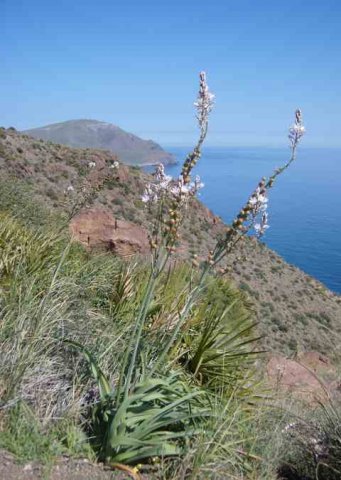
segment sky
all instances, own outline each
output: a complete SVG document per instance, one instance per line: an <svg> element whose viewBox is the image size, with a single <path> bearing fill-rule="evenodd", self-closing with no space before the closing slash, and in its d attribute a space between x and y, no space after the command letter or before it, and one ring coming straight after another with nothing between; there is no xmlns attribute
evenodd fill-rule
<svg viewBox="0 0 341 480"><path fill-rule="evenodd" d="M341 146L341 0L335 0L124 0L15 0L0 0L0 126L13 126L20 130L78 118L95 119L113 123L144 138L151 138L164 146L192 144L197 133L193 103L197 93L199 72L205 69L211 91L216 95L216 104L211 116L207 145L215 146L285 146L288 126L292 123L294 110L298 107L302 109L307 130L306 145L328 147Z"/></svg>

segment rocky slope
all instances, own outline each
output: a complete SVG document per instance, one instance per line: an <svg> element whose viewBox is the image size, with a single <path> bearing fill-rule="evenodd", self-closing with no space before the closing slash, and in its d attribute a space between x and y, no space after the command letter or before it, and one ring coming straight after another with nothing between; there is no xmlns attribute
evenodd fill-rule
<svg viewBox="0 0 341 480"><path fill-rule="evenodd" d="M229 261L232 266L231 276L234 281L246 294L252 303L258 320L260 333L264 335L264 345L274 351L286 353L308 350L315 350L332 356L340 346L341 322L341 297L333 293L320 283L297 268L288 264L277 254L255 239L248 239L242 252L237 252ZM15 179L15 188L25 185L43 203L64 212L67 208L67 198L64 193L70 186L76 190L89 175L89 163L94 162L98 168L117 159L112 153L98 150L78 149L39 141L10 129L0 129L0 168L3 183L9 178ZM145 244L145 233L150 222L149 214L140 198L148 176L138 168L121 165L106 188L100 192L92 208L97 209L94 214L89 213L74 227L80 231L80 240L92 248L93 232L104 232L99 241L108 249L112 245L118 245L118 249L140 235L142 243L136 250L142 252ZM189 208L182 232L181 246L177 256L186 257L196 254L205 257L224 227L223 223L198 201L194 199ZM126 221L139 226L139 234L128 234ZM0 193L0 208L4 206ZM86 225L91 226L91 235ZM106 226L103 231L103 217Z"/></svg>
<svg viewBox="0 0 341 480"><path fill-rule="evenodd" d="M144 140L109 123L92 120L71 120L25 131L24 133L36 138L55 143L67 145L73 147L92 148L108 150L118 155L123 163L131 165L144 165L162 163L166 164L175 163L175 158L170 154L166 152L156 143L151 140Z"/></svg>

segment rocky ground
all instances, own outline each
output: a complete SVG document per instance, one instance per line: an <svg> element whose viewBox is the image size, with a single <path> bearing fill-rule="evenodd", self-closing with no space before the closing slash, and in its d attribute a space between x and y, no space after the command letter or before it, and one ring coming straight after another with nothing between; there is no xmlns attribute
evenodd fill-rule
<svg viewBox="0 0 341 480"><path fill-rule="evenodd" d="M100 464L95 464L90 462L86 459L73 459L66 457L61 457L52 465L42 465L36 462L28 462L24 464L19 464L11 454L3 450L0 450L0 480L43 480L47 478L50 480L114 480L141 479L147 478L141 475L121 471L117 469L109 469Z"/></svg>

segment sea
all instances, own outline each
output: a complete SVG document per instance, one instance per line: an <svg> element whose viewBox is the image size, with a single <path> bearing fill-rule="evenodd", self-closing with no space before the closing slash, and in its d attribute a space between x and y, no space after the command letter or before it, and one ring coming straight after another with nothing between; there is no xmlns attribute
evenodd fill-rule
<svg viewBox="0 0 341 480"><path fill-rule="evenodd" d="M278 177L274 186L269 193L268 213L270 226L262 240L267 245L279 254L288 262L298 267L308 274L318 279L334 292L341 293L341 149L323 148L301 148L297 151L297 158L290 168ZM200 192L200 200L227 223L231 221L245 203L261 178L270 176L274 169L284 164L291 154L289 148L258 148L205 147L194 173L200 176L205 185ZM166 150L172 152L178 161L177 165L168 166L166 170L169 175L178 176L182 161L190 149L183 147L171 147Z"/></svg>

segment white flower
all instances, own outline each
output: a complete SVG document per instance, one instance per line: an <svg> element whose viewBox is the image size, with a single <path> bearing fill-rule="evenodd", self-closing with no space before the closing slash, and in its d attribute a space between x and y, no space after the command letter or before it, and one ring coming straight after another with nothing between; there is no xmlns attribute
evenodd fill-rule
<svg viewBox="0 0 341 480"><path fill-rule="evenodd" d="M170 180L166 179L165 180L156 185L157 189L162 190L166 190L170 187L169 186L171 179Z"/></svg>
<svg viewBox="0 0 341 480"><path fill-rule="evenodd" d="M96 162L92 161L91 160L88 164L88 167L91 168L95 168L96 166Z"/></svg>
<svg viewBox="0 0 341 480"><path fill-rule="evenodd" d="M151 201L151 197L146 190L143 195L141 197L142 202L145 203L149 203Z"/></svg>
<svg viewBox="0 0 341 480"><path fill-rule="evenodd" d="M271 228L267 225L263 225L258 223L254 225L254 230L255 228L256 234L258 234L260 236L264 234L266 229Z"/></svg>
<svg viewBox="0 0 341 480"><path fill-rule="evenodd" d="M200 128L206 128L208 120L208 116L211 111L213 107L214 101L214 96L209 90L206 79L206 73L201 71L200 76L200 86L197 100L194 104L197 109L197 117L199 124Z"/></svg>
<svg viewBox="0 0 341 480"><path fill-rule="evenodd" d="M69 185L66 190L68 192L73 192L74 191L74 187L71 185Z"/></svg>
<svg viewBox="0 0 341 480"><path fill-rule="evenodd" d="M289 134L288 136L290 140L292 143L294 142L298 143L304 134L305 132L305 127L300 125L295 124L289 128Z"/></svg>
<svg viewBox="0 0 341 480"><path fill-rule="evenodd" d="M114 161L110 166L109 168L114 169L118 168L119 167L119 163L118 161Z"/></svg>
<svg viewBox="0 0 341 480"><path fill-rule="evenodd" d="M261 211L265 211L267 208L268 199L265 194L266 193L261 193L261 190L259 186L251 196L248 202L248 203L252 208L253 213L256 214Z"/></svg>
<svg viewBox="0 0 341 480"><path fill-rule="evenodd" d="M180 197L188 194L190 190L190 186L186 185L182 176L181 174L178 178L178 179L172 186L170 190L171 193L176 197Z"/></svg>
<svg viewBox="0 0 341 480"><path fill-rule="evenodd" d="M163 179L165 175L164 167L165 166L161 163L156 166L154 174L153 173L154 177L158 180L162 180Z"/></svg>
<svg viewBox="0 0 341 480"><path fill-rule="evenodd" d="M262 215L260 223L256 223L254 226L254 230L255 230L257 236L260 237L264 234L269 227L268 222L268 215L265 211Z"/></svg>
<svg viewBox="0 0 341 480"><path fill-rule="evenodd" d="M157 166L153 175L155 179L159 182L161 188L166 188L171 181L172 179L172 177L165 174L164 167L165 166L161 163L158 165Z"/></svg>
<svg viewBox="0 0 341 480"><path fill-rule="evenodd" d="M185 204L190 196L196 194L204 185L201 181L199 176L196 177L194 183L186 184L182 175L179 176L176 180L165 174L164 167L161 163L156 168L154 175L155 182L147 184L144 192L141 198L144 203L156 202L160 198L165 195L173 198L182 204Z"/></svg>
<svg viewBox="0 0 341 480"><path fill-rule="evenodd" d="M155 182L146 185L144 193L141 198L144 203L157 202L160 196L167 193L171 191L171 185L173 180L171 176L165 175L164 168L163 164L159 164L156 169L153 175L155 180Z"/></svg>
<svg viewBox="0 0 341 480"><path fill-rule="evenodd" d="M147 184L145 188L145 190L141 198L142 202L147 203L152 203L157 201L158 200L158 196L155 190L151 184Z"/></svg>
<svg viewBox="0 0 341 480"><path fill-rule="evenodd" d="M195 194L201 189L204 187L204 184L201 180L199 175L198 174L195 178L194 184L193 187L193 194Z"/></svg>
<svg viewBox="0 0 341 480"><path fill-rule="evenodd" d="M305 133L305 126L304 128L303 123L302 114L301 112L298 108L295 113L295 123L289 129L289 133L288 137L293 147L297 146L297 145Z"/></svg>

